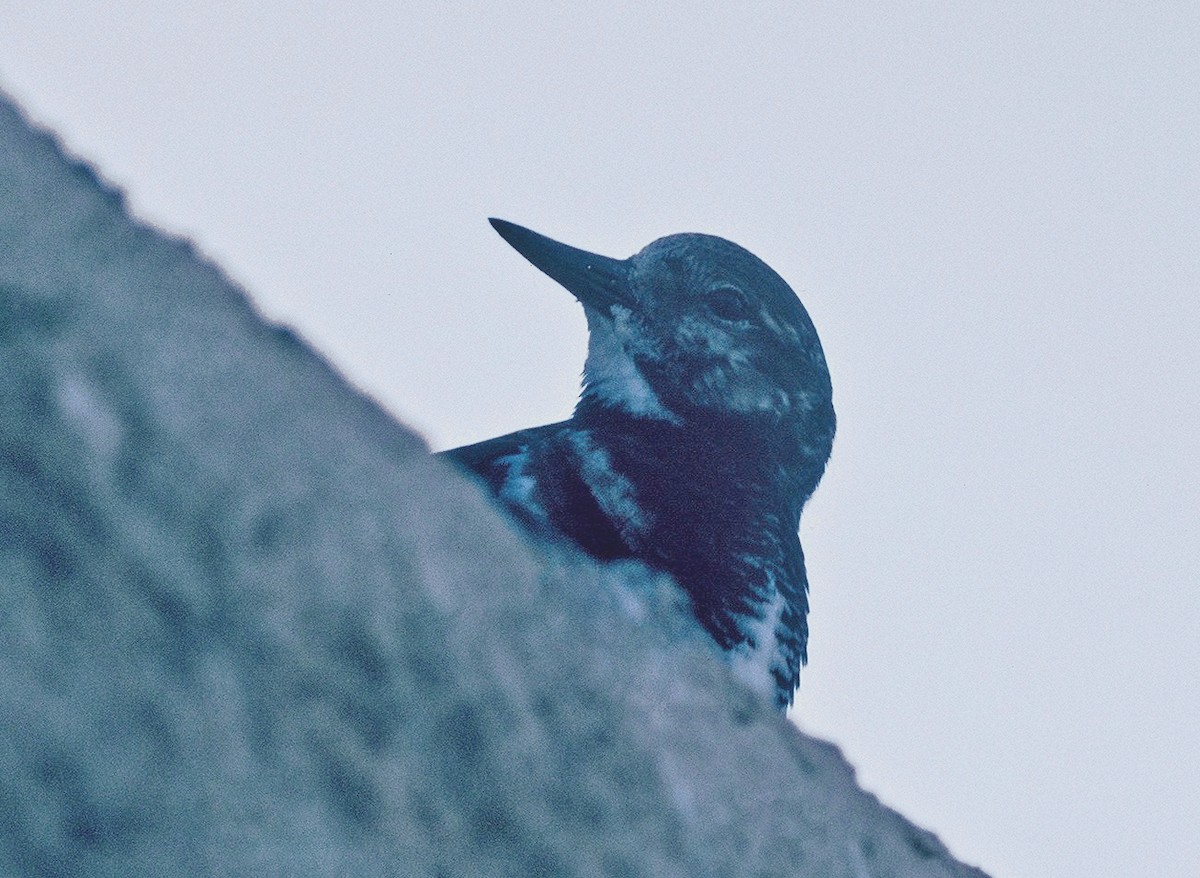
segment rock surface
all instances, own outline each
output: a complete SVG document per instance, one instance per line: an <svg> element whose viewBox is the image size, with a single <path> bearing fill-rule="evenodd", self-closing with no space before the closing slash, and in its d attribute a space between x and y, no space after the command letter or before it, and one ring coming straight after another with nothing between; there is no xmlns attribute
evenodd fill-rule
<svg viewBox="0 0 1200 878"><path fill-rule="evenodd" d="M606 570L526 544L475 489L429 456L422 442L355 390L290 331L261 320L242 293L188 245L129 219L121 198L0 97L0 767L0 873L17 875L296 876L980 876L951 857L940 842L863 792L837 749L804 735L734 682L681 609L675 587L629 568Z"/></svg>

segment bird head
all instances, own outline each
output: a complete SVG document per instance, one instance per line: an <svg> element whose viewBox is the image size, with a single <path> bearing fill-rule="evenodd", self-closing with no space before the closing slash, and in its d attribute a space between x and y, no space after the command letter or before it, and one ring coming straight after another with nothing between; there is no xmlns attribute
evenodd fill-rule
<svg viewBox="0 0 1200 878"><path fill-rule="evenodd" d="M618 260L570 247L515 224L493 219L491 223L503 238L534 265L570 291L585 308L590 333L581 407L598 406L648 418L692 424L741 422L763 432L782 427L789 437L814 445L804 450L823 464L832 441L834 424L829 373L815 328L797 296L775 271L742 247L716 236L683 233L658 239L628 259Z"/></svg>

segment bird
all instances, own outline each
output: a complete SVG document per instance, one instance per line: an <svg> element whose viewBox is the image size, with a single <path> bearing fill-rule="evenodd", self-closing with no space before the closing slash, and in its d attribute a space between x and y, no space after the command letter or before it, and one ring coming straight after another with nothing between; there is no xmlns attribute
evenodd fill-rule
<svg viewBox="0 0 1200 878"><path fill-rule="evenodd" d="M632 560L669 575L686 592L694 617L723 651L734 673L785 712L792 705L808 646L808 581L799 530L801 512L825 471L836 429L829 370L817 332L801 300L775 271L747 250L717 235L686 233L659 238L628 259L615 259L572 247L508 221L492 218L489 223L520 255L567 290L582 304L589 333L580 395L570 419L439 452L440 456L478 481L516 522L537 539L568 545L601 562Z"/></svg>

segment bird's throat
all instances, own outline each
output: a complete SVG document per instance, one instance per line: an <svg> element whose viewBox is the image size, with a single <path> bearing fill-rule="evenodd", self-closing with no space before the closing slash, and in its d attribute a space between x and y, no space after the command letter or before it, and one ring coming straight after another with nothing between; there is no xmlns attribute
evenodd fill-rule
<svg viewBox="0 0 1200 878"><path fill-rule="evenodd" d="M584 368L584 379L580 405L589 404L620 410L638 417L667 422L678 422L678 417L668 410L648 382L622 340L622 327L620 321L629 317L619 312L611 319L590 308L586 308L589 332L588 353Z"/></svg>

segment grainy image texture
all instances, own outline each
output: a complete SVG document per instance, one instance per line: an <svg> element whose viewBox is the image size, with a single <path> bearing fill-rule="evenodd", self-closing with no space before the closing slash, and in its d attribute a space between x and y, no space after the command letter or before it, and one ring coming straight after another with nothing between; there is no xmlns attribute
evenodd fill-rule
<svg viewBox="0 0 1200 878"><path fill-rule="evenodd" d="M322 876L976 876L935 839L859 789L836 748L805 736L732 679L680 608L675 587L640 574L552 556L524 541L475 488L428 455L423 443L356 391L294 335L261 319L238 289L188 245L131 220L120 197L0 98L0 713L0 872L11 875Z"/></svg>

